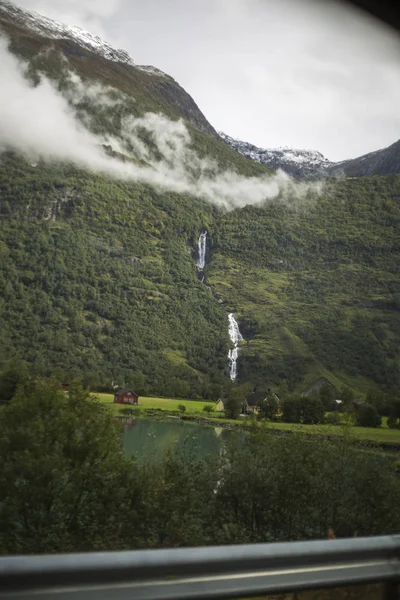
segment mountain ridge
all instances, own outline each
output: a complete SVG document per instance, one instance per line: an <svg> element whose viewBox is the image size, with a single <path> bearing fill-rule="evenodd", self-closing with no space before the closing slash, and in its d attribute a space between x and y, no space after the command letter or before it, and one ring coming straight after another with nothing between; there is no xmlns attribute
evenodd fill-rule
<svg viewBox="0 0 400 600"><path fill-rule="evenodd" d="M326 166L333 164L318 151L301 149L295 149L286 147L268 148L261 148L249 143L231 137L223 132L219 131L218 133L223 140L231 147L247 158L265 165L273 169L281 169L291 176L297 178L315 175L321 173Z"/></svg>
<svg viewBox="0 0 400 600"><path fill-rule="evenodd" d="M46 17L34 11L25 10L12 3L7 0L1 0L0 5L0 11L3 10L16 24L22 24L37 33L46 37L57 39L72 39L88 49L96 52L109 60L129 65L146 72L152 74L165 77L173 78L157 68L150 65L137 65L126 50L113 48L109 43L77 26L69 26L55 20Z"/></svg>
<svg viewBox="0 0 400 600"><path fill-rule="evenodd" d="M296 179L311 178L316 179L334 176L357 177L400 173L400 140L386 147L355 158L336 162L332 162L316 150L296 149L286 147L268 148L261 148L247 142L233 138L223 132L218 132L221 138L232 148L247 158L274 169L280 169Z"/></svg>

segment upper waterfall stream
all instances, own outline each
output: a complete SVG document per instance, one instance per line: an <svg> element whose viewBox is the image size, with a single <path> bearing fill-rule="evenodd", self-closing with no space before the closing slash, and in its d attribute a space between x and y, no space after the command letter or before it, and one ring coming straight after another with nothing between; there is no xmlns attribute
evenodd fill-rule
<svg viewBox="0 0 400 600"><path fill-rule="evenodd" d="M205 266L206 257L207 241L207 232L206 230L200 234L198 241L198 258L196 262L197 267L202 271L204 270Z"/></svg>

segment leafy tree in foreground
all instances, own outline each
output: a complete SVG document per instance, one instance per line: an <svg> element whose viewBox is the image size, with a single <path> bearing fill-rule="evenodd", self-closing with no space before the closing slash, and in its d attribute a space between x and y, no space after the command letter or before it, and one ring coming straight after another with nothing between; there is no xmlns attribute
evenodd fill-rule
<svg viewBox="0 0 400 600"><path fill-rule="evenodd" d="M121 433L104 408L73 384L66 395L59 390L59 382L31 382L19 388L9 404L0 407L0 554L9 554L167 547L325 538L330 527L337 537L392 533L400 530L398 504L400 481L393 468L393 459L383 454L363 452L353 446L346 436L336 436L334 441L316 439L312 442L294 434L277 436L255 423L251 433L229 436L224 442L224 451L202 459L184 444L176 445L160 458L146 453L146 461L133 461L124 456L121 445Z"/></svg>
<svg viewBox="0 0 400 600"><path fill-rule="evenodd" d="M400 491L400 483L393 471L392 462L382 455L366 453L353 447L346 436L339 436L333 441L313 439L312 443L294 433L289 436L276 436L259 426L251 435L229 438L225 455L226 466L221 484L215 499L216 505L214 517L217 539L220 543L257 542L320 538L326 538L331 527L337 537L371 535L398 530L400 523L397 495Z"/></svg>
<svg viewBox="0 0 400 600"><path fill-rule="evenodd" d="M117 508L131 466L129 461L123 456L120 435L104 408L77 387L73 386L67 394L60 391L59 382L55 380L51 382L40 381L33 384L30 389L20 387L9 405L0 409L0 456L2 467L0 474L0 550L4 552L56 552L81 549L96 548L96 541L99 537L99 524L102 523L101 546L111 545L118 516Z"/></svg>

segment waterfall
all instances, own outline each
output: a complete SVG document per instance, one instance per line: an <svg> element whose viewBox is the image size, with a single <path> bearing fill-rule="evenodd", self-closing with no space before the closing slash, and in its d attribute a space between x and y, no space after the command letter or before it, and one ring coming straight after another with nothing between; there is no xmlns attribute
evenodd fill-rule
<svg viewBox="0 0 400 600"><path fill-rule="evenodd" d="M237 363L239 352L239 342L243 341L243 337L240 332L238 324L234 317L233 313L228 313L229 325L229 335L234 347L229 350L228 357L229 362L230 366L230 378L233 382L236 378L237 374Z"/></svg>
<svg viewBox="0 0 400 600"><path fill-rule="evenodd" d="M207 235L207 231L206 230L200 234L198 241L198 258L196 264L200 271L204 271L205 266L206 252Z"/></svg>

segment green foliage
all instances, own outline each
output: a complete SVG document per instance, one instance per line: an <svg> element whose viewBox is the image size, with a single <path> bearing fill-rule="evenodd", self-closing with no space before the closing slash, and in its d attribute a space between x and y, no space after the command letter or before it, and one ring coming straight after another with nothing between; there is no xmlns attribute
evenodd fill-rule
<svg viewBox="0 0 400 600"><path fill-rule="evenodd" d="M185 445L168 452L163 459L154 460L149 453L145 461L136 462L128 459L121 452L121 433L101 406L73 384L67 394L60 391L58 381L40 381L21 385L9 404L0 407L0 487L0 554L17 554L166 547L324 538L329 527L339 536L390 534L400 528L398 505L400 483L388 456L361 451L350 444L346 436L333 442L316 438L313 442L295 435L276 436L257 426L249 435L229 436L221 454L200 460L189 452Z"/></svg>
<svg viewBox="0 0 400 600"><path fill-rule="evenodd" d="M2 373L0 373L0 405L9 402L14 395L19 384L27 380L29 369L26 363L16 357L16 358L10 360L4 365L4 369Z"/></svg>
<svg viewBox="0 0 400 600"><path fill-rule="evenodd" d="M393 416L396 417L400 419L400 399L394 398L390 399L389 399L388 403L389 407L389 416Z"/></svg>
<svg viewBox="0 0 400 600"><path fill-rule="evenodd" d="M296 397L288 397L283 401L282 406L282 417L283 421L290 423L301 423L301 403L300 398Z"/></svg>
<svg viewBox="0 0 400 600"><path fill-rule="evenodd" d="M400 428L400 425L399 418L395 416L389 416L387 419L387 424L389 428L394 429Z"/></svg>
<svg viewBox="0 0 400 600"><path fill-rule="evenodd" d="M0 503L0 549L4 552L58 552L63 550L96 547L99 523L103 521L102 544L112 542L117 514L116 508L127 474L128 462L121 457L121 438L106 411L79 388L72 385L68 394L61 392L58 381L49 382L40 381L20 387L9 404L0 409L0 454L2 466L0 477L1 496Z"/></svg>
<svg viewBox="0 0 400 600"><path fill-rule="evenodd" d="M218 543L258 542L299 539L326 538L330 527L338 537L372 535L386 531L397 531L400 516L397 508L398 480L390 467L385 466L385 458L352 449L345 437L333 442L314 440L312 444L294 435L284 438L271 435L262 429L240 439L232 438L225 458L228 465L216 498L218 508L216 525L220 528Z"/></svg>
<svg viewBox="0 0 400 600"><path fill-rule="evenodd" d="M400 386L399 354L400 316L395 299L400 280L398 233L400 218L400 176L389 176L335 181L326 183L320 197L290 206L290 198L255 207L249 206L225 215L217 222L213 232L213 247L207 278L216 295L238 314L241 331L246 341L241 348L238 373L241 381L251 380L255 385L262 385L267 375L269 385L279 386L285 381L290 392L302 392L308 383L327 374L339 390L344 385L355 390L357 398L363 396L372 385L383 390Z"/></svg>
<svg viewBox="0 0 400 600"><path fill-rule="evenodd" d="M385 403L385 398L384 394L380 391L375 389L370 389L367 394L366 399L366 403L375 407L379 414L384 409Z"/></svg>
<svg viewBox="0 0 400 600"><path fill-rule="evenodd" d="M225 416L230 419L237 419L241 413L246 397L245 391L242 387L238 386L232 386L229 393L224 405Z"/></svg>
<svg viewBox="0 0 400 600"><path fill-rule="evenodd" d="M210 404L205 404L203 408L203 411L208 413L209 414L214 411L214 406Z"/></svg>
<svg viewBox="0 0 400 600"><path fill-rule="evenodd" d="M340 398L342 401L344 405L350 405L353 401L355 398L353 390L352 390L346 386L342 386L340 393Z"/></svg>
<svg viewBox="0 0 400 600"><path fill-rule="evenodd" d="M301 422L305 424L318 424L324 422L325 414L325 408L322 402L318 397L311 396L309 397L303 397L301 404L301 410L302 418Z"/></svg>
<svg viewBox="0 0 400 600"><path fill-rule="evenodd" d="M226 313L198 280L197 270L189 250L197 240L199 231L212 217L212 207L174 194L161 195L145 186L115 182L83 173L68 167L32 167L11 154L5 154L0 163L0 187L3 199L8 197L13 213L2 217L0 243L6 251L0 265L0 314L3 325L0 334L0 364L16 354L32 365L38 374L50 375L61 365L67 381L79 375L94 390L110 390L111 381L132 386L140 394L152 393L181 397L200 397L207 379L209 391L225 379L226 360L229 344Z"/></svg>
<svg viewBox="0 0 400 600"><path fill-rule="evenodd" d="M360 426L367 427L379 427L381 424L381 418L375 406L365 403L358 408L357 415L357 422Z"/></svg>
<svg viewBox="0 0 400 600"><path fill-rule="evenodd" d="M178 410L183 414L185 411L186 413L186 406L182 404L179 404L178 406Z"/></svg>
<svg viewBox="0 0 400 600"><path fill-rule="evenodd" d="M108 389L111 381L128 382L137 375L142 393L165 393L176 396L218 398L210 386L221 386L224 380L228 345L226 315L217 300L238 313L246 343L242 344L239 365L239 381L283 386L291 393L302 393L306 382L326 375L357 392L361 398L371 388L383 390L400 389L399 247L398 243L400 176L392 176L326 181L320 196L311 193L301 200L287 192L272 202L231 211L227 213L183 195L159 193L145 186L117 182L86 174L68 166L42 165L35 167L9 154L2 156L0 168L0 215L3 223L0 240L0 315L5 326L0 333L0 365L17 353L41 373L49 373L62 364L68 379L80 375L91 388ZM65 40L49 40L5 19L2 24L11 42L11 51L29 62L27 73L36 85L44 73L61 92L72 86L68 69L80 76L85 84L100 83L111 91L112 105L82 98L79 104L79 114L96 134L119 136L127 116L141 117L147 112L163 113L172 119L183 118L188 126L193 150L227 169L247 176L266 175L268 169L239 155L220 139L192 99L170 76L154 76L138 69L112 62ZM207 226L211 243L206 278L213 295L199 283L190 252L201 229ZM153 156L158 154L150 134L141 130L140 137Z"/></svg>
<svg viewBox="0 0 400 600"><path fill-rule="evenodd" d="M332 387L328 385L323 385L325 386L322 386L319 392L319 398L321 401L324 407L325 412L326 411L330 411L334 410L335 403L334 402L335 398L334 397L334 392Z"/></svg>
<svg viewBox="0 0 400 600"><path fill-rule="evenodd" d="M262 418L270 419L274 419L277 415L279 408L279 404L277 400L273 394L268 394L267 398L261 401L259 405L259 412Z"/></svg>
<svg viewBox="0 0 400 600"><path fill-rule="evenodd" d="M341 424L341 415L337 412L329 412L325 417L325 423L328 425L332 425L336 426Z"/></svg>
<svg viewBox="0 0 400 600"><path fill-rule="evenodd" d="M283 421L291 423L317 424L324 422L325 409L319 397L313 395L308 397L292 396L283 401L282 414Z"/></svg>

